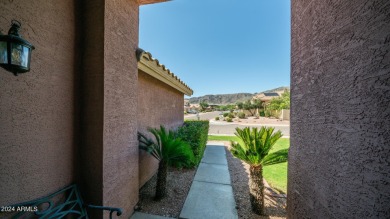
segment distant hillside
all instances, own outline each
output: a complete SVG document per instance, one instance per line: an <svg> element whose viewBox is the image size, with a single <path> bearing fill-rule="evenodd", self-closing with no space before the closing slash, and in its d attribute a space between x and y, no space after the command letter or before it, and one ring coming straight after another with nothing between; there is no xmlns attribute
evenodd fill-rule
<svg viewBox="0 0 390 219"><path fill-rule="evenodd" d="M255 94L256 95L264 93L270 93L277 92L275 93L282 92L286 89L289 91L290 89L290 87L286 86L282 86L282 87L275 88L270 90L265 91Z"/></svg>
<svg viewBox="0 0 390 219"><path fill-rule="evenodd" d="M253 96L254 98L264 93L277 93L281 94L282 93L287 89L289 92L290 90L290 88L286 86L281 86L283 87L280 87L269 90L258 93L257 93Z"/></svg>
<svg viewBox="0 0 390 219"><path fill-rule="evenodd" d="M237 93L235 94L225 94L211 95L207 95L199 97L195 97L189 98L189 103L193 104L197 104L204 100L209 104L230 104L238 102L241 102L252 99L253 95L254 94L248 93Z"/></svg>
<svg viewBox="0 0 390 219"><path fill-rule="evenodd" d="M193 104L197 104L204 100L209 104L224 104L222 105L230 104L234 104L238 102L244 102L244 101L252 99L253 97L263 93L280 92L284 91L285 89L290 90L290 88L285 86L281 87L269 90L258 93L253 94L249 93L245 93L227 94L207 95L199 97L193 97L188 99L189 103Z"/></svg>

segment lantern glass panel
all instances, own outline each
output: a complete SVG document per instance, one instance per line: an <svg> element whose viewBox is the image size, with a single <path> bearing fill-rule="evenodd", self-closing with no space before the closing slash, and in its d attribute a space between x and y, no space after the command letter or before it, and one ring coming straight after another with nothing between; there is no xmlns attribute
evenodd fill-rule
<svg viewBox="0 0 390 219"><path fill-rule="evenodd" d="M22 66L27 68L28 66L28 61L30 49L29 48L19 44L13 43L11 45L11 64L16 65Z"/></svg>
<svg viewBox="0 0 390 219"><path fill-rule="evenodd" d="M1 41L0 42L0 64L6 64L8 63L7 48L7 42Z"/></svg>

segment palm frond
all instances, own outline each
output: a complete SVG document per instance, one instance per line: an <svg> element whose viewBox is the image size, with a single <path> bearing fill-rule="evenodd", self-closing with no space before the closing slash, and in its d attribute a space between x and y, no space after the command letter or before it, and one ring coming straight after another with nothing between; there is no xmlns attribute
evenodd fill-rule
<svg viewBox="0 0 390 219"><path fill-rule="evenodd" d="M144 135L140 133L138 134L140 143L139 145L140 149L142 149L146 151L159 160L163 160L169 164L167 165L181 166L190 167L194 165L195 159L192 151L189 145L185 142L175 137L175 133L171 130L167 131L163 125L159 129L155 128L149 128L148 131L155 137L155 141L149 139Z"/></svg>
<svg viewBox="0 0 390 219"><path fill-rule="evenodd" d="M288 149L283 149L269 154L263 159L261 164L264 166L267 166L282 163L287 161L288 159Z"/></svg>
<svg viewBox="0 0 390 219"><path fill-rule="evenodd" d="M274 127L261 127L259 130L255 127L251 129L248 127L242 128L244 129L236 128L235 135L241 139L243 143L242 145L235 142L231 142L231 150L232 155L253 166L257 166L265 163L263 161L278 139L282 137L281 131L274 132ZM274 158L276 163L277 157Z"/></svg>
<svg viewBox="0 0 390 219"><path fill-rule="evenodd" d="M138 133L139 148L146 151L146 152L150 154L158 160L161 160L162 158L158 145L156 145L153 141L149 139L144 135L142 133Z"/></svg>

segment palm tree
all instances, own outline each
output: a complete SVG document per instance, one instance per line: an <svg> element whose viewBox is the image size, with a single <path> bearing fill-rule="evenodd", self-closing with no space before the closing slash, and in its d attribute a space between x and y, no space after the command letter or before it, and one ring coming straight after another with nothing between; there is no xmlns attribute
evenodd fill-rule
<svg viewBox="0 0 390 219"><path fill-rule="evenodd" d="M278 139L282 137L281 131L274 132L274 127L265 128L267 127L262 127L259 129L246 127L245 129L236 128L236 133L234 134L242 140L243 144L231 141L231 147L230 151L234 157L236 157L241 160L250 165L250 177L249 181L250 191L250 198L252 209L256 214L264 215L264 189L262 169L265 166L285 162L287 161L288 149L285 149L269 154L269 152Z"/></svg>
<svg viewBox="0 0 390 219"><path fill-rule="evenodd" d="M144 135L138 132L139 147L146 151L158 160L159 160L159 164L157 176L156 194L155 197L157 200L161 199L166 196L166 182L168 170L168 166L181 166L190 167L194 165L194 156L192 151L189 145L185 142L180 139L176 138L174 132L170 130L167 132L163 126L160 126L160 129L153 128L149 128L148 131L152 133L156 141L149 139Z"/></svg>

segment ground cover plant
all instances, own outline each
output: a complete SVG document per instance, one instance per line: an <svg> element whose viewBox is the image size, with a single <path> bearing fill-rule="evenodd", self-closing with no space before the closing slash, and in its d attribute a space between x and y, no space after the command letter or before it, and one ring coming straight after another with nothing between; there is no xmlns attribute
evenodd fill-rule
<svg viewBox="0 0 390 219"><path fill-rule="evenodd" d="M281 163L263 167L263 175L266 180L271 187L278 191L282 193L287 193L287 162L283 163ZM270 153L272 153L282 149L288 149L290 145L290 140L287 138L280 138L274 145L270 151ZM243 142L236 136L221 136L209 135L208 138L209 141L228 141Z"/></svg>

